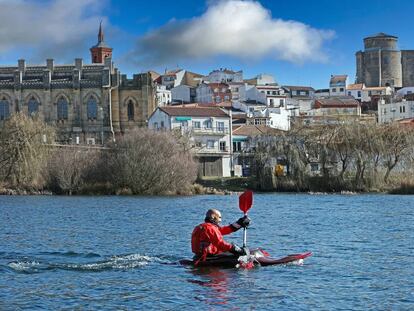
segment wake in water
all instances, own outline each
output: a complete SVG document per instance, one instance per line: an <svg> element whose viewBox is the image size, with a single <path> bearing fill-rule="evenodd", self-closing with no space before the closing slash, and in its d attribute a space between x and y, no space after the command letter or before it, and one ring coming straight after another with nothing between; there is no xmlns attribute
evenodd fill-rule
<svg viewBox="0 0 414 311"><path fill-rule="evenodd" d="M152 264L173 264L173 262L169 260L154 256L149 256L138 254L129 254L127 255L120 255L112 256L104 260L81 263L56 263L39 259L29 259L25 257L21 259L10 262L6 265L6 269L19 273L37 273L56 270L81 271L88 272L97 272L111 270L125 270L139 268ZM80 254L72 252L60 253L54 252L56 253L42 253L49 255L58 255L66 257L79 257L83 258L102 257L97 254Z"/></svg>

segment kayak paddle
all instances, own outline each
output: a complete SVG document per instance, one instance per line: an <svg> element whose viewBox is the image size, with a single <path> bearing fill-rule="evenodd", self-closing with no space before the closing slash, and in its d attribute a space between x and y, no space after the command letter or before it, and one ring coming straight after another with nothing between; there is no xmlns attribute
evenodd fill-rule
<svg viewBox="0 0 414 311"><path fill-rule="evenodd" d="M239 208L244 214L246 217L248 211L251 207L253 202L253 192L249 190L246 190L244 193L239 196ZM245 249L247 249L247 228L244 228L243 247Z"/></svg>

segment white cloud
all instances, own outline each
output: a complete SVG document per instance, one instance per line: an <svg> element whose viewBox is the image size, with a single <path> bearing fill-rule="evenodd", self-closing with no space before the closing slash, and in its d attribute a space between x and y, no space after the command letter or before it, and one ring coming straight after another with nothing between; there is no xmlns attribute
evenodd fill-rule
<svg viewBox="0 0 414 311"><path fill-rule="evenodd" d="M330 30L322 30L313 28L300 22L273 18L270 12L257 1L243 0L213 0L208 2L207 11L202 15L189 20L172 20L161 28L151 31L144 36L139 38L137 48L131 55L137 63L151 65L159 65L180 60L192 60L224 55L241 58L250 58L259 59L263 57L270 57L292 62L319 61L326 61L327 57L322 51L324 42L334 37L334 32Z"/></svg>
<svg viewBox="0 0 414 311"><path fill-rule="evenodd" d="M102 18L99 13L103 8L102 1L96 0L51 0L45 1L23 0L0 0L0 52L11 52L18 51L18 56L29 54L35 59L39 59L43 57L61 57L79 55L79 51L87 44L91 45L90 36L97 33L99 22ZM25 50L29 50L34 51L35 55L25 53Z"/></svg>

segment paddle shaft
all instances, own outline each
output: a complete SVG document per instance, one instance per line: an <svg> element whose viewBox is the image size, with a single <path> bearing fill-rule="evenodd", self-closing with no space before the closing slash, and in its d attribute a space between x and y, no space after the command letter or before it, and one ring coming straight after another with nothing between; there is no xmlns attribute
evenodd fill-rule
<svg viewBox="0 0 414 311"><path fill-rule="evenodd" d="M247 229L246 227L242 228L244 229L243 244L243 248L246 248L247 244ZM247 216L247 213L243 214L246 216Z"/></svg>

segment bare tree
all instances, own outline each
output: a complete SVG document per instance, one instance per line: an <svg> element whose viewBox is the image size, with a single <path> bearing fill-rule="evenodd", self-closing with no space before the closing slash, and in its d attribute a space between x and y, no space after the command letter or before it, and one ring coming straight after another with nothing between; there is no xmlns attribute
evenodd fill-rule
<svg viewBox="0 0 414 311"><path fill-rule="evenodd" d="M381 138L383 145L382 151L384 158L384 163L386 170L384 177L384 182L388 183L389 176L391 172L401 160L408 159L412 153L413 149L413 137L414 133L412 129L408 127L397 124L392 124L382 128Z"/></svg>
<svg viewBox="0 0 414 311"><path fill-rule="evenodd" d="M35 117L33 118L21 113L17 113L7 120L0 132L0 178L4 181L6 181L15 186L31 187L42 182L42 170L46 164L50 148L47 144L54 141L55 133L54 129L44 123Z"/></svg>
<svg viewBox="0 0 414 311"><path fill-rule="evenodd" d="M125 135L115 144L111 146L112 150L107 155L107 162L111 178L115 185L121 188L128 188L135 194L172 194L184 192L190 187L195 180L197 175L197 164L188 150L184 150L175 137L169 132L156 132L146 129L139 129Z"/></svg>
<svg viewBox="0 0 414 311"><path fill-rule="evenodd" d="M82 149L72 146L68 146L59 149L55 149L49 161L48 167L49 187L55 191L58 192L71 195L77 192L88 182L87 178L91 171L98 165L100 158L100 151L88 149Z"/></svg>

